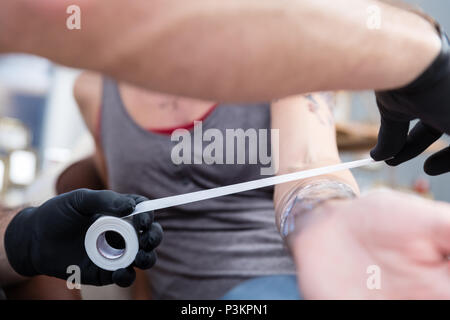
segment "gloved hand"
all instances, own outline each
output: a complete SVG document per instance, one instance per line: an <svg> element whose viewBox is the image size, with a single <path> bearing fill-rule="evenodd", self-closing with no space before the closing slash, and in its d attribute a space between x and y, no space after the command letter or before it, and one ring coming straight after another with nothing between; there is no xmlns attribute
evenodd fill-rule
<svg viewBox="0 0 450 320"><path fill-rule="evenodd" d="M130 214L138 203L147 200L145 197L119 194L112 191L95 191L84 189L80 189L53 198L39 207L24 209L16 215L7 227L4 243L8 259L11 265L16 272L24 276L46 275L66 280L70 274L66 273L68 265L76 265L80 267L82 284L101 286L114 283L123 287L130 286L134 281L136 276L133 266L142 269L149 269L156 263L156 254L154 250L160 243L162 239L162 229L159 224L153 222L153 212L144 213L133 217L133 223L139 235L139 244L140 248L133 265L125 269L120 269L114 272L101 269L92 262L87 255L84 245L85 233L93 222L102 215L110 215L120 217Z"/></svg>
<svg viewBox="0 0 450 320"><path fill-rule="evenodd" d="M450 56L449 41L447 35L438 28L442 39L442 48L439 55L432 64L419 78L409 85L400 89L380 92L376 92L377 103L381 114L381 125L377 146L372 150L371 155L377 161L389 159L386 163L394 167L419 155L444 134L450 134ZM431 175L439 175L450 171L450 148L446 148L432 156L427 160L424 166L425 172ZM420 119L419 123L414 127L408 135L410 120Z"/></svg>

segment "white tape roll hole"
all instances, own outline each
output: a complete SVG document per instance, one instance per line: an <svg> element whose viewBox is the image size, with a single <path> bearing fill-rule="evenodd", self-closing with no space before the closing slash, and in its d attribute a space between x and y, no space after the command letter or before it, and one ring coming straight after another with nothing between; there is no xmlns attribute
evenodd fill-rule
<svg viewBox="0 0 450 320"><path fill-rule="evenodd" d="M130 266L134 261L139 249L138 237L135 229L131 221L115 217L107 216L103 216L96 220L89 228L85 236L85 248L88 255L93 263L104 270L113 271ZM106 232L115 232L123 238L125 244L123 248L115 248L108 243L106 237Z"/></svg>

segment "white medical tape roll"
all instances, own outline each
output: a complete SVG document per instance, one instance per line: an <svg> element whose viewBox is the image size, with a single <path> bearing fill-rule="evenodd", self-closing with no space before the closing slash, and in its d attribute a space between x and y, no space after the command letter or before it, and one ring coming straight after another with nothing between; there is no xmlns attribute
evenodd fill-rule
<svg viewBox="0 0 450 320"><path fill-rule="evenodd" d="M135 259L139 249L139 245L137 233L132 223L129 219L125 219L109 216L103 216L98 219L91 225L86 234L85 239L85 248L88 255L92 262L99 267L105 270L113 271L130 266ZM125 243L125 249L117 249L108 244L105 236L107 232L116 232L122 237Z"/></svg>
<svg viewBox="0 0 450 320"><path fill-rule="evenodd" d="M168 208L211 199L252 190L295 181L341 171L370 165L376 163L373 159L369 158L350 162L343 163L307 170L276 176L269 177L221 187L184 194L146 201L139 203L136 207L133 213L128 216L129 217L145 212Z"/></svg>

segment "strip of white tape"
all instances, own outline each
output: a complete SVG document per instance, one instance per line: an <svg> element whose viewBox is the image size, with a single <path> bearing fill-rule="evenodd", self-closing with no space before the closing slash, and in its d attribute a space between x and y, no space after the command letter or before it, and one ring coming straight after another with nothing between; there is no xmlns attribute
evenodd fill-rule
<svg viewBox="0 0 450 320"><path fill-rule="evenodd" d="M364 159L355 161L288 174L255 180L247 182L190 193L153 200L143 202L137 205L133 213L125 218L117 218L104 216L97 220L88 230L85 237L85 245L86 251L91 260L98 266L103 269L113 271L121 268L125 268L132 264L138 251L139 246L137 233L135 231L129 218L140 213L168 208L229 195L299 180L365 166L376 163L373 159ZM109 231L119 233L123 238L125 242L125 249L114 249L106 242L105 233Z"/></svg>

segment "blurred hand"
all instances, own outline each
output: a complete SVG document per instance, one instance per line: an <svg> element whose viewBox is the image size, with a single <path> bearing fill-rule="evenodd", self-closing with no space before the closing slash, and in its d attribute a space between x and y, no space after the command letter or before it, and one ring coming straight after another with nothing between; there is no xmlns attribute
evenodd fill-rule
<svg viewBox="0 0 450 320"><path fill-rule="evenodd" d="M389 159L386 163L394 167L419 155L444 134L450 134L450 48L447 36L441 32L442 46L441 53L427 70L416 80L405 88L380 92L376 92L377 103L381 114L381 125L377 145L371 152L372 157L378 161ZM430 175L439 175L450 171L450 148L446 148L432 156L425 162L424 171ZM421 120L408 135L410 122L415 119Z"/></svg>
<svg viewBox="0 0 450 320"><path fill-rule="evenodd" d="M302 294L308 299L450 299L450 230L450 205L422 199L414 196L392 191L377 191L361 198L352 200L336 200L330 201L312 211L304 226L300 232L291 236L290 244L298 269L298 277ZM380 289L370 290L367 281L372 276L368 272L370 266L380 267Z"/></svg>

